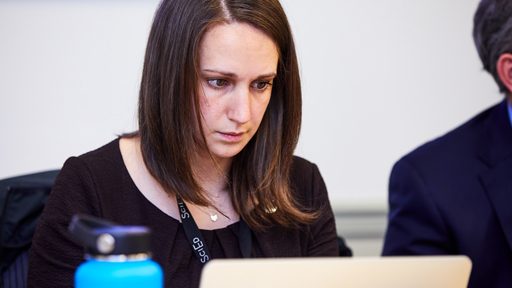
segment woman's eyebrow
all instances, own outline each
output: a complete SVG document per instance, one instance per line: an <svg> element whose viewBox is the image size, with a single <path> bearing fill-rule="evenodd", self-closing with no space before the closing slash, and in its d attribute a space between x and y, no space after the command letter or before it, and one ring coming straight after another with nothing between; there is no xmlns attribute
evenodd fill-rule
<svg viewBox="0 0 512 288"><path fill-rule="evenodd" d="M277 74L276 72L272 72L272 73L265 74L258 76L258 79L262 79L275 78Z"/></svg>
<svg viewBox="0 0 512 288"><path fill-rule="evenodd" d="M231 78L238 79L239 77L235 73L223 71L222 70L210 69L203 69L202 71L204 72L217 73L225 76ZM273 78L276 77L277 73L275 72L271 72L271 73L260 75L256 78L259 79Z"/></svg>
<svg viewBox="0 0 512 288"><path fill-rule="evenodd" d="M238 77L235 73L227 72L219 70L211 69L205 69L201 70L204 72L208 72L217 73L225 76L228 77L237 79Z"/></svg>

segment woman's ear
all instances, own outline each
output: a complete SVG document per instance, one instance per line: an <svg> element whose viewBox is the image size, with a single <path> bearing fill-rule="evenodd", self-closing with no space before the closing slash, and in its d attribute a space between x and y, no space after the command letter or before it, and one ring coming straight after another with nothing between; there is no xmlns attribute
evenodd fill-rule
<svg viewBox="0 0 512 288"><path fill-rule="evenodd" d="M497 66L496 67L498 75L500 79L505 86L509 92L509 95L512 90L512 54L508 53L503 53L499 58L497 62Z"/></svg>

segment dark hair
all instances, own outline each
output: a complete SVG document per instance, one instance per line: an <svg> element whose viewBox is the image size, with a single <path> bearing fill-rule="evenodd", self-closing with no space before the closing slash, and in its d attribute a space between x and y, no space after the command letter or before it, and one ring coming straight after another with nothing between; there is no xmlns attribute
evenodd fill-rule
<svg viewBox="0 0 512 288"><path fill-rule="evenodd" d="M197 88L199 49L200 40L209 27L217 23L247 23L265 32L276 44L279 54L277 75L273 83L271 98L258 131L240 153L234 157L229 177L229 191L235 211L254 229L261 229L276 224L294 228L302 223L311 223L318 215L314 212L308 212L297 203L290 186L289 177L293 154L299 135L301 123L301 87L294 43L287 18L278 0L163 0L158 7L149 36L145 58L139 98L139 132L143 159L150 173L168 193L180 196L183 200L199 205L207 206L211 204L193 175L191 161L196 156L198 143L194 139L194 133L199 125L203 143L206 143L202 128Z"/></svg>
<svg viewBox="0 0 512 288"><path fill-rule="evenodd" d="M508 0L481 0L474 17L473 38L481 60L483 64L484 69L490 73L498 85L501 92L510 92L505 86L500 79L497 72L497 62L500 56L505 53L512 53L512 1Z"/></svg>

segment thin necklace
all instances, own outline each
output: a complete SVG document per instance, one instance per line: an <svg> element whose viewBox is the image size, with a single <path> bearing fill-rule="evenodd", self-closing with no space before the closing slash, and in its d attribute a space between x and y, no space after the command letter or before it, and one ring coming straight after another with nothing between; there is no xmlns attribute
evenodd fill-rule
<svg viewBox="0 0 512 288"><path fill-rule="evenodd" d="M210 216L211 221L216 222L218 219L218 212L219 211L215 210L209 212L202 209L204 208L200 206L198 206L200 210L207 214L211 215ZM219 209L222 208L222 207L224 203L228 197L229 191L225 196L223 200L218 207ZM208 206L209 208L212 206Z"/></svg>

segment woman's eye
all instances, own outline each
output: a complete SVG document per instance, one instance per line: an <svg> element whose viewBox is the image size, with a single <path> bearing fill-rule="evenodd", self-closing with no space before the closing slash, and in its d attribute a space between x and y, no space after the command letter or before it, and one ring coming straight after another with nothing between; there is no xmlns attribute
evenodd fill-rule
<svg viewBox="0 0 512 288"><path fill-rule="evenodd" d="M273 85L269 82L256 82L254 85L255 88L259 90L263 90L267 88L267 87Z"/></svg>
<svg viewBox="0 0 512 288"><path fill-rule="evenodd" d="M227 81L224 79L212 79L208 80L209 84L217 88L221 87L226 85Z"/></svg>

